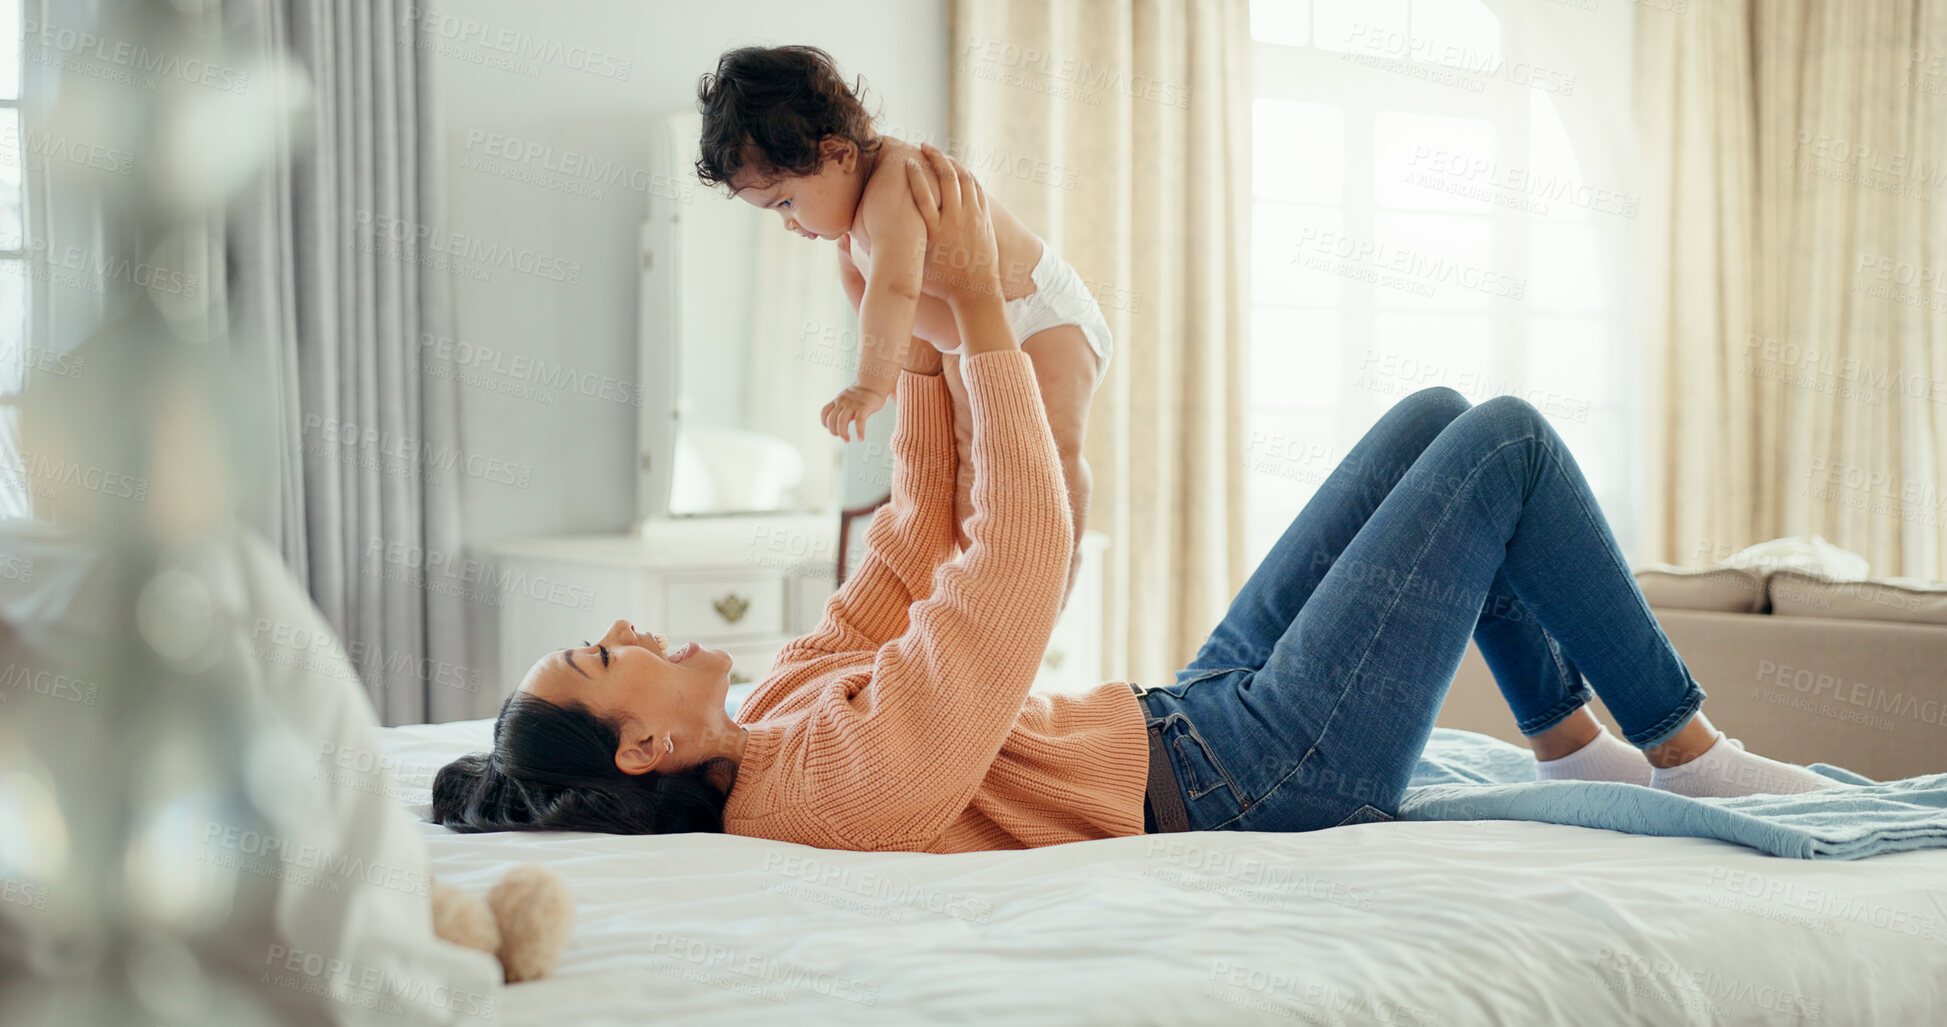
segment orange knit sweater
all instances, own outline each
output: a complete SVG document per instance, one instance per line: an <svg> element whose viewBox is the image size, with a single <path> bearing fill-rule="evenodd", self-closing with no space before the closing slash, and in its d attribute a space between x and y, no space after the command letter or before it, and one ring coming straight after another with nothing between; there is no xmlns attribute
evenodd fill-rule
<svg viewBox="0 0 1947 1027"><path fill-rule="evenodd" d="M969 547L956 558L955 497L957 462L951 401L942 378L902 371L897 382L891 503L874 513L860 569L826 603L819 627L789 644L735 718L749 729L746 750L725 810L725 831L836 849L949 852L1028 847L1142 833L1148 752L1144 713L1127 683L1106 683L1080 696L1027 694L1056 620L1067 573L1073 533L1062 471L1028 356L1013 349L972 355L961 365L973 414L974 485Z"/></svg>

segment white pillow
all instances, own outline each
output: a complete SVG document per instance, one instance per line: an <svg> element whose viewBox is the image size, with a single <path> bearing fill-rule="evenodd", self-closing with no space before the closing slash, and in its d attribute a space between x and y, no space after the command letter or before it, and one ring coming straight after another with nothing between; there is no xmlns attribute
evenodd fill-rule
<svg viewBox="0 0 1947 1027"><path fill-rule="evenodd" d="M0 554L33 541L32 580L0 579L0 613L18 630L0 637L0 664L72 670L105 651L136 659L129 674L101 679L93 707L47 695L12 694L4 723L26 736L28 758L47 768L64 799L85 804L102 752L128 753L146 777L129 783L130 799L156 813L135 818L131 854L77 859L64 880L45 882L48 896L110 893L100 876L125 874L136 913L174 925L176 945L133 949L154 955L131 972L137 995L161 996L160 1018L190 1022L489 1023L501 998L501 972L493 956L440 941L432 933L427 843L412 817L394 800L377 741L377 716L334 634L274 552L252 535L183 543L167 554L155 576L125 582L133 597L133 624L101 590L123 588L99 550L69 539L62 545L19 524L0 524ZM62 921L0 904L0 934L18 938L28 966L61 971ZM76 823L120 821L98 804L72 812ZM166 690L168 707L142 703L144 688ZM0 803L0 836L13 830L8 809Z"/></svg>
<svg viewBox="0 0 1947 1027"><path fill-rule="evenodd" d="M1722 561L1722 566L1748 569L1763 577L1777 571L1792 570L1819 576L1833 581L1853 581L1865 579L1869 573L1869 562L1862 555L1840 548L1815 534L1808 537L1785 537L1758 543L1741 550Z"/></svg>

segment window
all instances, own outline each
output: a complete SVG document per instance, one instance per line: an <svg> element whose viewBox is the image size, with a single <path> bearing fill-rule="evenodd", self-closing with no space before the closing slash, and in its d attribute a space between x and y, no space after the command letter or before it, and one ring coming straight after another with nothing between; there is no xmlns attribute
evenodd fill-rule
<svg viewBox="0 0 1947 1027"><path fill-rule="evenodd" d="M1621 190L1612 154L1585 161L1571 133L1605 110L1574 70L1584 65L1545 45L1536 25L1508 25L1477 0L1252 0L1255 69L1250 413L1247 434L1247 564L1255 566L1358 438L1400 397L1424 387L1446 384L1476 403L1500 394L1522 395L1548 416L1580 464L1627 554L1636 516L1632 394L1621 274L1637 199ZM1559 17L1593 18L1591 12L1565 7Z"/></svg>
<svg viewBox="0 0 1947 1027"><path fill-rule="evenodd" d="M0 0L0 518L25 517L31 512L18 441L18 408L14 401L25 384L30 354L26 329L27 286L24 169L28 162L21 121L20 102L22 28L20 0Z"/></svg>

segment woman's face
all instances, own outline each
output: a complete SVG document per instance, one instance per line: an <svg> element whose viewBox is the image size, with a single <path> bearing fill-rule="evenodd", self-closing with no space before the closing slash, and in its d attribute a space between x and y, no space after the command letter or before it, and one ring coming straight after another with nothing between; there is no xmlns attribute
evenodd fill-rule
<svg viewBox="0 0 1947 1027"><path fill-rule="evenodd" d="M551 652L534 663L520 688L550 702L578 704L605 718L621 721L637 733L658 737L673 735L678 745L700 737L727 719L724 706L732 663L729 653L680 642L668 651L656 637L639 633L629 622L617 620L598 642Z"/></svg>

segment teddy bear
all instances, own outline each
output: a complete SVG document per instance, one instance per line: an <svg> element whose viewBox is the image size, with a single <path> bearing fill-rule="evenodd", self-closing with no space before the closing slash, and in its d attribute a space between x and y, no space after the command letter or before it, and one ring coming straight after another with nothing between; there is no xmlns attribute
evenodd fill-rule
<svg viewBox="0 0 1947 1027"><path fill-rule="evenodd" d="M558 874L542 866L530 864L513 868L483 898L435 879L430 886L434 933L444 940L495 955L502 964L505 982L514 983L545 978L557 968L573 925L575 907L572 892Z"/></svg>

